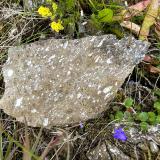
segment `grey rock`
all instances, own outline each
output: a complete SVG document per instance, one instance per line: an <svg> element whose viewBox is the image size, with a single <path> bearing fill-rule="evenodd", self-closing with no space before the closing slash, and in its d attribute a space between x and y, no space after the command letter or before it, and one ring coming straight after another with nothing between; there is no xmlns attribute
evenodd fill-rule
<svg viewBox="0 0 160 160"><path fill-rule="evenodd" d="M157 145L159 145L160 147L160 135L158 131L157 133L155 133L151 135L150 136L151 140L155 141Z"/></svg>
<svg viewBox="0 0 160 160"><path fill-rule="evenodd" d="M37 0L39 1L35 0L23 0L23 5L25 10L32 11L36 8L40 6L40 5L45 3L45 1L43 0Z"/></svg>
<svg viewBox="0 0 160 160"><path fill-rule="evenodd" d="M24 122L24 116L29 124L27 125L36 126L40 126L42 125L49 128L54 125L62 125L75 123L87 120L91 118L95 118L98 114L109 108L107 105L111 100L126 78L132 71L135 65L141 61L148 48L149 44L130 37L127 37L120 40L116 39L116 37L112 35L104 35L102 36L92 36L84 38L72 40L58 39L51 39L40 41L30 44L9 49L7 62L3 65L3 73L5 85L5 92L0 102L0 107L8 114L14 117L19 121Z"/></svg>
<svg viewBox="0 0 160 160"><path fill-rule="evenodd" d="M107 152L106 145L104 143L102 144L97 145L94 149L93 149L88 152L87 151L87 155L86 153L88 159L91 160L110 160L111 159L109 153Z"/></svg>
<svg viewBox="0 0 160 160"><path fill-rule="evenodd" d="M141 150L146 151L144 152L148 151L148 148L146 144L142 142L143 143L139 143L138 146Z"/></svg>
<svg viewBox="0 0 160 160"><path fill-rule="evenodd" d="M140 132L137 128L133 127L130 127L129 130L126 131L126 132L128 136L128 141L132 143L133 144L137 144L143 141L144 139L144 134L143 136L142 132Z"/></svg>
<svg viewBox="0 0 160 160"><path fill-rule="evenodd" d="M149 145L150 143L150 149L152 153L158 153L159 149L159 146L158 148L157 144L152 141L150 141Z"/></svg>
<svg viewBox="0 0 160 160"><path fill-rule="evenodd" d="M125 154L117 147L110 143L111 142L106 141L106 145L110 154L112 158L113 159L120 160L124 159L122 160L130 160L130 157L129 157Z"/></svg>

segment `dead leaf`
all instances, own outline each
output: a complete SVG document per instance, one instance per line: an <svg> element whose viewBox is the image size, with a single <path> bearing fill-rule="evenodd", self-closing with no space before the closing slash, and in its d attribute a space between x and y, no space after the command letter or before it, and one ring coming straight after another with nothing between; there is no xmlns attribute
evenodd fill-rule
<svg viewBox="0 0 160 160"><path fill-rule="evenodd" d="M122 21L124 22L120 23L121 26L126 28L130 30L137 35L139 35L140 27L140 26L132 22L128 21Z"/></svg>
<svg viewBox="0 0 160 160"><path fill-rule="evenodd" d="M153 60L153 58L151 56L147 55L146 54L143 60L143 61L151 63Z"/></svg>
<svg viewBox="0 0 160 160"><path fill-rule="evenodd" d="M147 8L148 5L150 4L151 0L144 0L142 1L137 3L137 4L130 6L126 9L122 11L121 12L119 17L117 15L117 19L118 17L119 19L121 15L121 19L126 20L128 20L132 17L140 13Z"/></svg>
<svg viewBox="0 0 160 160"><path fill-rule="evenodd" d="M149 65L149 71L152 73L160 73L160 69L151 65Z"/></svg>
<svg viewBox="0 0 160 160"><path fill-rule="evenodd" d="M158 15L159 1L160 0L151 0L151 2L149 6L148 10L144 19L140 32L139 39L142 40L147 40L148 35L150 30L150 27L155 23L155 19L156 19Z"/></svg>
<svg viewBox="0 0 160 160"><path fill-rule="evenodd" d="M139 2L136 4L129 7L129 9L133 9L141 12L142 11L148 6L151 1L152 0L144 0L140 2Z"/></svg>
<svg viewBox="0 0 160 160"><path fill-rule="evenodd" d="M157 21L155 24L155 30L156 34L160 37L160 21Z"/></svg>
<svg viewBox="0 0 160 160"><path fill-rule="evenodd" d="M47 146L44 150L41 156L40 157L41 160L44 160L46 156L47 156L51 149L52 149L59 143L60 139L60 137L56 136L58 137L52 137L51 141L49 142Z"/></svg>

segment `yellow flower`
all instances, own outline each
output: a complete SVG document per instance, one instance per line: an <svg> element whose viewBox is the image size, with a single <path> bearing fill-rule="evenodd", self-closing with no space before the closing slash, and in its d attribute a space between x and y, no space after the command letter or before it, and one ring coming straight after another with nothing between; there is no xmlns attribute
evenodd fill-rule
<svg viewBox="0 0 160 160"><path fill-rule="evenodd" d="M53 10L55 13L58 7L57 4L53 2L52 5Z"/></svg>
<svg viewBox="0 0 160 160"><path fill-rule="evenodd" d="M57 21L59 22L54 22L54 20L51 24L51 27L54 31L59 32L59 31L64 29L64 27L62 25L62 21L60 20Z"/></svg>
<svg viewBox="0 0 160 160"><path fill-rule="evenodd" d="M52 15L52 14L49 8L41 6L40 6L38 10L38 13L43 17L51 17Z"/></svg>

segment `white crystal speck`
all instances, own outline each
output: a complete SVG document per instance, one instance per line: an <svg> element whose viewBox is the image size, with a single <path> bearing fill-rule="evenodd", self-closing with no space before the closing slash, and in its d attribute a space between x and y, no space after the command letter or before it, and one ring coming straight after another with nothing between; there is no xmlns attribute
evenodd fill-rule
<svg viewBox="0 0 160 160"><path fill-rule="evenodd" d="M15 103L15 107L19 107L22 103L23 97L22 97L18 99L17 99Z"/></svg>
<svg viewBox="0 0 160 160"><path fill-rule="evenodd" d="M13 70L11 69L10 68L7 72L7 76L10 77L13 75Z"/></svg>
<svg viewBox="0 0 160 160"><path fill-rule="evenodd" d="M44 118L43 125L43 126L47 126L48 124L48 118Z"/></svg>
<svg viewBox="0 0 160 160"><path fill-rule="evenodd" d="M82 95L81 93L78 93L77 96L78 100Z"/></svg>
<svg viewBox="0 0 160 160"><path fill-rule="evenodd" d="M27 65L31 65L31 63L33 62L29 61L28 60Z"/></svg>
<svg viewBox="0 0 160 160"><path fill-rule="evenodd" d="M70 75L71 73L71 71L69 71L68 70L67 75Z"/></svg>
<svg viewBox="0 0 160 160"><path fill-rule="evenodd" d="M66 49L68 45L68 41L66 41L63 46L64 49Z"/></svg>
<svg viewBox="0 0 160 160"><path fill-rule="evenodd" d="M105 93L105 94L109 92L110 92L110 91L112 88L112 86L109 86L103 89L103 93Z"/></svg>
<svg viewBox="0 0 160 160"><path fill-rule="evenodd" d="M53 55L48 59L48 62L52 62L50 61L56 57L57 56Z"/></svg>
<svg viewBox="0 0 160 160"><path fill-rule="evenodd" d="M32 113L36 113L38 111L36 109L32 109L31 112Z"/></svg>
<svg viewBox="0 0 160 160"><path fill-rule="evenodd" d="M107 64L111 64L112 63L111 59L107 59L106 63L107 61Z"/></svg>
<svg viewBox="0 0 160 160"><path fill-rule="evenodd" d="M103 38L100 42L97 47L101 47L103 43L105 40L105 38Z"/></svg>

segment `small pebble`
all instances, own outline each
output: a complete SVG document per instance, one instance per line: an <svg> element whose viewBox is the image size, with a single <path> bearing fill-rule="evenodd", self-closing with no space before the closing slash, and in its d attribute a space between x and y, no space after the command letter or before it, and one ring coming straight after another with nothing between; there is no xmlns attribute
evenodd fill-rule
<svg viewBox="0 0 160 160"><path fill-rule="evenodd" d="M157 144L152 141L150 143L150 149L152 153L157 153L159 150L159 146L158 148Z"/></svg>
<svg viewBox="0 0 160 160"><path fill-rule="evenodd" d="M141 150L146 151L148 150L148 147L143 143L139 143L138 146Z"/></svg>

